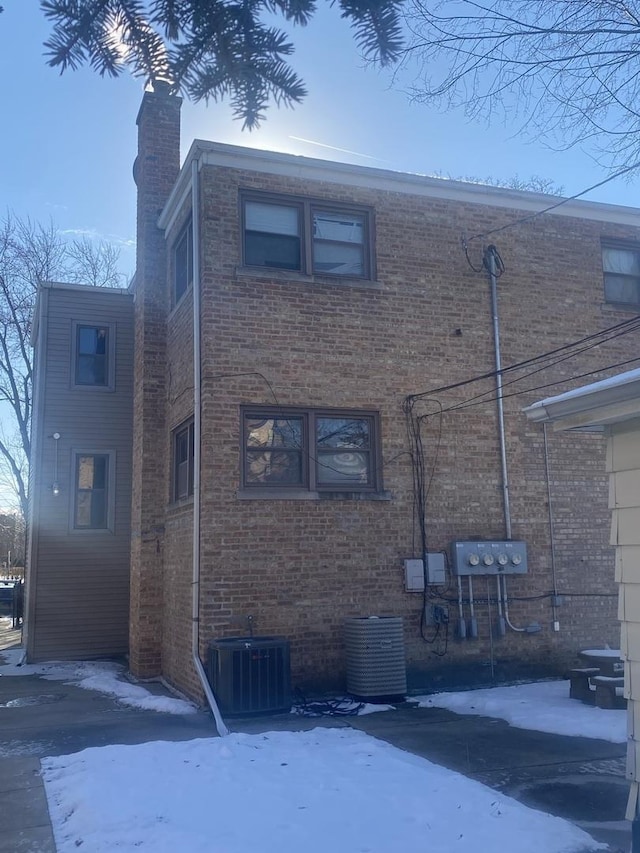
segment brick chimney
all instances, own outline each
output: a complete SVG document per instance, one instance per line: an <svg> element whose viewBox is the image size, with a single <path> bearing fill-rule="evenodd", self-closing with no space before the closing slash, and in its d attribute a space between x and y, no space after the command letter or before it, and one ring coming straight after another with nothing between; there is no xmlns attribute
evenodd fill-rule
<svg viewBox="0 0 640 853"><path fill-rule="evenodd" d="M180 115L181 99L172 94L168 83L156 82L153 91L145 91L138 116L138 152L134 167L134 177L137 187L137 259L134 289L135 301L135 327L132 528L130 602L130 666L132 673L139 677L150 677L161 673L164 509L167 501L168 455L164 450L167 442L166 421L166 320L169 302L167 288L167 254L164 235L156 223L177 179L180 163Z"/></svg>

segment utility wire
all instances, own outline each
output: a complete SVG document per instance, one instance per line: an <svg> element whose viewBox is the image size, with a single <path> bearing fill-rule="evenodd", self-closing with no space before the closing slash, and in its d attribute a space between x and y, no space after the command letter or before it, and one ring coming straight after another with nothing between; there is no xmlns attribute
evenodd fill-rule
<svg viewBox="0 0 640 853"><path fill-rule="evenodd" d="M514 378L503 383L503 388L522 381L536 374L552 368L600 345L621 336L622 335L613 335L601 341L593 343L548 364L544 364L540 367L528 372L522 376ZM448 408L465 407L467 403L479 400L483 402L496 401L497 396L489 397L487 396L496 393L496 388L491 388L486 391L480 393ZM529 389L517 393L525 393L545 387L549 387L576 379L583 376L571 376L559 380L555 382ZM587 374L588 375L615 367L630 363L637 359L630 360L606 367L602 367ZM501 397L506 398L515 394L500 394ZM624 332L624 334L637 329L633 328Z"/></svg>
<svg viewBox="0 0 640 853"><path fill-rule="evenodd" d="M634 315L634 317L594 333L572 342L524 360L502 368L501 372L503 375L509 372L520 369L551 357L587 342L619 330L624 334L626 327L630 331L635 331L636 327L640 325L640 315ZM415 400L452 390L486 379L496 378L498 371L491 370L454 383L434 388L408 396L406 400Z"/></svg>
<svg viewBox="0 0 640 853"><path fill-rule="evenodd" d="M479 239L483 239L491 235L502 232L518 225L531 221L564 205L573 200L576 200L598 188L640 167L640 160L629 166L623 168L608 177L573 195L562 199L546 208L542 210L517 219L502 226L471 236L466 242Z"/></svg>
<svg viewBox="0 0 640 853"><path fill-rule="evenodd" d="M602 367L596 370L574 375L554 382L543 384L522 390L500 395L503 399L519 396L543 389L553 387L563 383L585 378L591 377L596 373L625 366L640 361L640 356L635 358L619 362ZM473 402L474 398L442 409L442 413L458 410L462 410L496 401L499 397L495 397Z"/></svg>

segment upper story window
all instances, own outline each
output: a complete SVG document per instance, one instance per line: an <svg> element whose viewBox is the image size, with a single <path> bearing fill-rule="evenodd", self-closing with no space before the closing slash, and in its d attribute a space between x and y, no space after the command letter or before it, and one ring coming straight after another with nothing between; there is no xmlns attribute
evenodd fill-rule
<svg viewBox="0 0 640 853"><path fill-rule="evenodd" d="M242 414L243 470L243 487L250 489L301 489L311 491L379 491L381 487L378 416L374 412L247 407Z"/></svg>
<svg viewBox="0 0 640 853"><path fill-rule="evenodd" d="M180 234L173 248L173 304L176 305L182 298L193 282L193 231L192 220L189 219Z"/></svg>
<svg viewBox="0 0 640 853"><path fill-rule="evenodd" d="M614 244L608 245L604 244L602 248L605 301L611 303L626 304L636 306L640 305L640 248L626 247Z"/></svg>
<svg viewBox="0 0 640 853"><path fill-rule="evenodd" d="M76 387L97 388L109 389L113 388L113 330L109 325L103 324L99 325L87 324L74 321L73 326L73 382Z"/></svg>
<svg viewBox="0 0 640 853"><path fill-rule="evenodd" d="M193 495L194 491L194 422L191 420L173 431L173 465L172 488L172 500L176 501Z"/></svg>
<svg viewBox="0 0 640 853"><path fill-rule="evenodd" d="M75 483L74 492L74 515L73 526L75 530L101 530L110 528L110 504L111 498L109 485L111 470L113 464L110 453L87 453L75 452L74 457L75 461L74 479Z"/></svg>
<svg viewBox="0 0 640 853"><path fill-rule="evenodd" d="M246 195L243 199L243 261L245 265L297 271L303 274L315 274L359 278L373 278L371 211L363 208L353 208L319 201Z"/></svg>

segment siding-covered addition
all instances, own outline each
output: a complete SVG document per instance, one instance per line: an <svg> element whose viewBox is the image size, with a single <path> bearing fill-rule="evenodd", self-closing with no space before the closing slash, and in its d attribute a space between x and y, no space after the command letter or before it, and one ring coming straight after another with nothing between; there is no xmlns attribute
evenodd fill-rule
<svg viewBox="0 0 640 853"><path fill-rule="evenodd" d="M36 311L34 335L36 375L34 398L31 512L31 528L27 580L26 638L28 660L87 658L127 653L128 647L132 419L133 331L133 299L125 290L47 283L41 287Z"/></svg>

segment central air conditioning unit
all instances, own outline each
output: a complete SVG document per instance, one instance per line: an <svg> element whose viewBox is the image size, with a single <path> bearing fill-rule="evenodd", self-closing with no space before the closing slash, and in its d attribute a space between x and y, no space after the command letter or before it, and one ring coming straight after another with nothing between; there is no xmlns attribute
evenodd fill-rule
<svg viewBox="0 0 640 853"><path fill-rule="evenodd" d="M222 713L230 715L255 714L290 710L291 704L290 651L289 641L281 637L236 637L212 640L209 645L208 678Z"/></svg>
<svg viewBox="0 0 640 853"><path fill-rule="evenodd" d="M350 618L345 621L344 630L346 653L347 683L347 691L358 698L373 699L405 696L407 690L403 622L402 617L383 617L372 616L363 618Z"/></svg>

